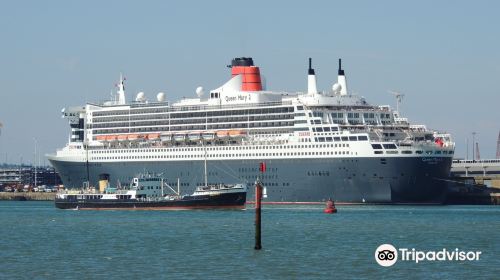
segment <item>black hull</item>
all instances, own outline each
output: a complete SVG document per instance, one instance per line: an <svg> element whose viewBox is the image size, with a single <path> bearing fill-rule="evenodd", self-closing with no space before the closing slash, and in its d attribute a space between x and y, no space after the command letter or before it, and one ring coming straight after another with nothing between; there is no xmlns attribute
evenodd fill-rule
<svg viewBox="0 0 500 280"><path fill-rule="evenodd" d="M110 200L61 199L55 198L55 204L56 208L63 209L96 210L110 210L119 209L142 210L178 210L201 209L244 209L246 200L246 192L240 192L238 193L231 193L209 196L187 196L180 200L174 200L170 201L166 200L158 201L144 201L135 199L110 201Z"/></svg>
<svg viewBox="0 0 500 280"><path fill-rule="evenodd" d="M260 176L263 184L267 189L267 197L264 202L290 203L303 202L323 202L329 198L341 203L407 203L416 204L443 203L446 198L446 184L444 180L448 179L452 157L422 157L327 158L273 159L266 160L268 171ZM98 175L103 173L110 174L111 182L129 182L138 170L146 170L152 173L162 173L167 178L179 178L184 192L192 192L203 180L202 176L192 176L203 172L203 161L187 161L116 162L88 163L90 185L97 185ZM208 173L208 182L215 183L232 182L236 177L252 186L258 174L258 166L262 159L236 160L211 160L209 164L215 171ZM69 162L50 159L51 163L59 173L66 186L79 187L87 180L85 171L87 167L84 162ZM248 197L253 199L254 187L248 189ZM169 185L176 185L178 181L172 180ZM226 170L221 173L216 170Z"/></svg>

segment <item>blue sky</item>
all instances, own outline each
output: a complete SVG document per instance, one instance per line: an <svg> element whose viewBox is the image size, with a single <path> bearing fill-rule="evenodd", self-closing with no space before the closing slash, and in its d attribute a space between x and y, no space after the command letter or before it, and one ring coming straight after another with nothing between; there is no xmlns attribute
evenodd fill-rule
<svg viewBox="0 0 500 280"><path fill-rule="evenodd" d="M266 77L269 90L306 91L307 58L312 56L320 90L329 89L336 79L337 58L342 57L350 89L375 104L395 104L394 98L386 91L393 89L406 94L401 110L411 121L452 133L457 144L457 157L465 157L465 142L475 130L483 158L494 158L500 123L500 35L498 30L500 22L498 1L304 1L293 4L289 1L13 1L0 3L0 120L4 125L0 139L0 162L33 162L35 137L41 153L50 153L63 146L68 138L69 126L60 116L61 108L107 99L121 71L127 76L127 96L130 100L139 90L152 97L161 90L172 100L195 95L195 87L202 85L206 90L220 86L230 76L226 66L234 56L252 56Z"/></svg>

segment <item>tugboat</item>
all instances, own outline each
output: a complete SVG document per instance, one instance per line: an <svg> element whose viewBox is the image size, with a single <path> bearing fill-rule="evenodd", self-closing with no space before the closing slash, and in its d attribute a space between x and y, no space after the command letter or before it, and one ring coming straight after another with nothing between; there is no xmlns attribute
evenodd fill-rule
<svg viewBox="0 0 500 280"><path fill-rule="evenodd" d="M236 184L232 185L224 184L206 185L198 187L192 195L180 195L179 188L176 191L163 181L165 180L158 175L144 174L134 178L129 186L124 188L112 188L107 184L109 176L104 175L99 182L99 191L89 187L83 191L65 191L57 193L55 200L55 206L60 209L96 210L117 209L146 210L172 210L195 209L244 209L246 200L247 188L246 184Z"/></svg>

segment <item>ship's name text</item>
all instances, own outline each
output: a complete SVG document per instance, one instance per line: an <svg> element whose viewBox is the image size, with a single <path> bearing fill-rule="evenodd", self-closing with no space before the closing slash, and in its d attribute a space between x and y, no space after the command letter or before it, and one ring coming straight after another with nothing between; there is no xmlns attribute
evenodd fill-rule
<svg viewBox="0 0 500 280"><path fill-rule="evenodd" d="M226 102L234 102L238 101L243 102L247 102L249 100L249 96L247 95L238 95L236 96L226 96L225 99Z"/></svg>

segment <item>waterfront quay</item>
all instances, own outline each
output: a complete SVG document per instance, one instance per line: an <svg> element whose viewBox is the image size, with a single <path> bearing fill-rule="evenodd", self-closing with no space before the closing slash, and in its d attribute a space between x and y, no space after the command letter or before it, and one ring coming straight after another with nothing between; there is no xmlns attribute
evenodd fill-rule
<svg viewBox="0 0 500 280"><path fill-rule="evenodd" d="M20 165L14 165L8 166L4 164L0 169L0 200L33 201L49 201L54 200L56 191L58 190L62 183L58 173L51 167L40 167Z"/></svg>
<svg viewBox="0 0 500 280"><path fill-rule="evenodd" d="M453 160L450 175L450 180L448 185L447 204L487 204L500 205L500 159L485 159L481 160Z"/></svg>
<svg viewBox="0 0 500 280"><path fill-rule="evenodd" d="M474 183L479 184L483 184L488 186L500 188L500 159L484 159L482 160L453 160L452 167L450 172L453 177L458 177L465 178L469 177L474 179Z"/></svg>
<svg viewBox="0 0 500 280"><path fill-rule="evenodd" d="M0 200L5 200L26 201L53 201L55 198L56 193L54 192L0 192Z"/></svg>

